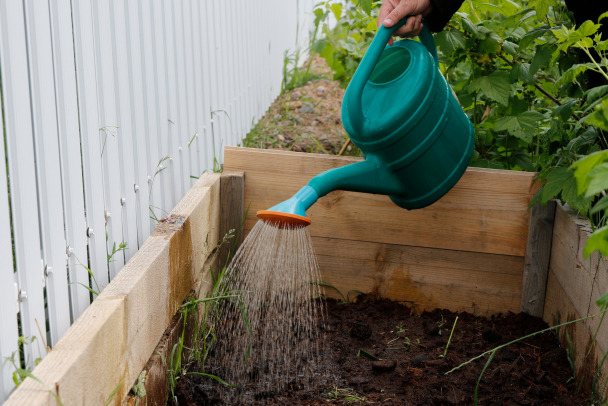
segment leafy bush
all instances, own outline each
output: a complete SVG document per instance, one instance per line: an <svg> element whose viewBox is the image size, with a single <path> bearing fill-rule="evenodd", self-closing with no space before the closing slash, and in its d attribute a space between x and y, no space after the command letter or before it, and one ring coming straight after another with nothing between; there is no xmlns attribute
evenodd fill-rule
<svg viewBox="0 0 608 406"><path fill-rule="evenodd" d="M470 0L465 2L443 31L434 35L440 55L440 68L475 127L476 147L470 166L531 171L539 171L544 185L535 198L535 202L559 198L587 216L595 195L579 194L571 165L582 156L594 153L608 146L604 131L608 131L608 86L590 87L587 74L592 71L608 80L608 41L602 40L597 31L600 25L589 21L576 28L562 0L497 0L490 3L483 0ZM328 63L344 86L348 83L376 31L376 17L380 3L348 4L344 6L335 1L329 0L318 4L315 11L317 28L321 27L326 38L317 42L314 48ZM331 13L339 21L332 30L327 18Z"/></svg>

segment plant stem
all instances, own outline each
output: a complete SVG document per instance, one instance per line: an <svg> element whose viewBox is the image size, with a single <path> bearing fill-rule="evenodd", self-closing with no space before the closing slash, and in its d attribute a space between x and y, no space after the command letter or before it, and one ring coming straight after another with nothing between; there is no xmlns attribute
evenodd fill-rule
<svg viewBox="0 0 608 406"><path fill-rule="evenodd" d="M458 316L457 315L453 324L449 338L445 348L444 353L439 357L445 357L447 354L448 349L451 341L456 324L458 320Z"/></svg>

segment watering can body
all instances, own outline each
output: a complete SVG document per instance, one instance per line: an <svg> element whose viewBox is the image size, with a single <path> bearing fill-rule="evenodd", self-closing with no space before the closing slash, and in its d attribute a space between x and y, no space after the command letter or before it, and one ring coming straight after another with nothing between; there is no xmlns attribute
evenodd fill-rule
<svg viewBox="0 0 608 406"><path fill-rule="evenodd" d="M440 71L434 42L431 33L425 29L420 34L421 41L403 40L383 49L372 45L366 54L345 94L342 107L342 116L344 127L351 139L378 168L374 175L379 186L379 193L388 194L397 205L407 209L415 209L428 206L440 198L455 185L466 169L472 155L474 144L474 132L471 122L463 111ZM390 32L381 28L375 39L381 44L389 39Z"/></svg>
<svg viewBox="0 0 608 406"><path fill-rule="evenodd" d="M436 50L432 34L425 27L420 35L421 42L403 39L392 46L385 46L394 30L405 23L405 19L390 29L381 26L347 88L342 105L342 119L344 127L351 139L365 154L364 161L324 172L310 180L308 184L290 199L275 206L267 211L258 211L258 217L272 221L297 220L294 224L306 225L310 223L304 213L318 198L334 190L344 190L389 195L393 202L406 209L415 209L428 206L440 198L456 184L466 169L474 149L474 129L440 72ZM277 215L285 215L281 219L277 220Z"/></svg>

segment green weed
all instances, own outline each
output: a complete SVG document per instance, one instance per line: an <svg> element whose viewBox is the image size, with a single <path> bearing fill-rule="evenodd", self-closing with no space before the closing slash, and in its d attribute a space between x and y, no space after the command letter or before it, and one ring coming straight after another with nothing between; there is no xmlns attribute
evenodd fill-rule
<svg viewBox="0 0 608 406"><path fill-rule="evenodd" d="M482 377L493 359L496 353L500 350L504 348L537 335L556 330L562 327L582 321L594 318L605 313L608 309L605 306L601 311L593 315L592 315L556 325L527 335L498 346L466 361L446 372L445 375L452 373L465 366L470 364L475 361L484 357L489 356L478 378L474 392L474 401L475 405L478 405L478 392Z"/></svg>
<svg viewBox="0 0 608 406"><path fill-rule="evenodd" d="M333 386L335 387L328 388L325 394L326 398L332 401L337 401L344 402L348 404L355 403L368 403L367 399L353 390L348 388L340 388Z"/></svg>
<svg viewBox="0 0 608 406"><path fill-rule="evenodd" d="M335 286L331 284L325 282L319 281L311 281L310 284L332 289L340 295L341 299L338 303L347 304L353 303L356 298L350 299L351 292L357 295L357 296L361 295L365 295L365 293L361 291L357 290L351 290L347 292L346 296Z"/></svg>

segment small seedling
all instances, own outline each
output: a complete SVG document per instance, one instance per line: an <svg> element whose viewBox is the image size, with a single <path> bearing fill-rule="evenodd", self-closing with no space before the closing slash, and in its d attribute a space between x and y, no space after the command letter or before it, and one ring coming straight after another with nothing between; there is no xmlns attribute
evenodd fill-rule
<svg viewBox="0 0 608 406"><path fill-rule="evenodd" d="M349 388L339 388L335 386L331 388L326 392L326 397L331 400L336 401L342 401L348 404L358 402L367 402L366 398Z"/></svg>
<svg viewBox="0 0 608 406"><path fill-rule="evenodd" d="M443 354L438 357L446 357L449 346L451 341L456 324L458 320L458 316L456 316L450 335Z"/></svg>
<svg viewBox="0 0 608 406"><path fill-rule="evenodd" d="M357 353L357 357L365 357L377 361L375 360L379 360L380 359L371 354L365 351L360 349Z"/></svg>

